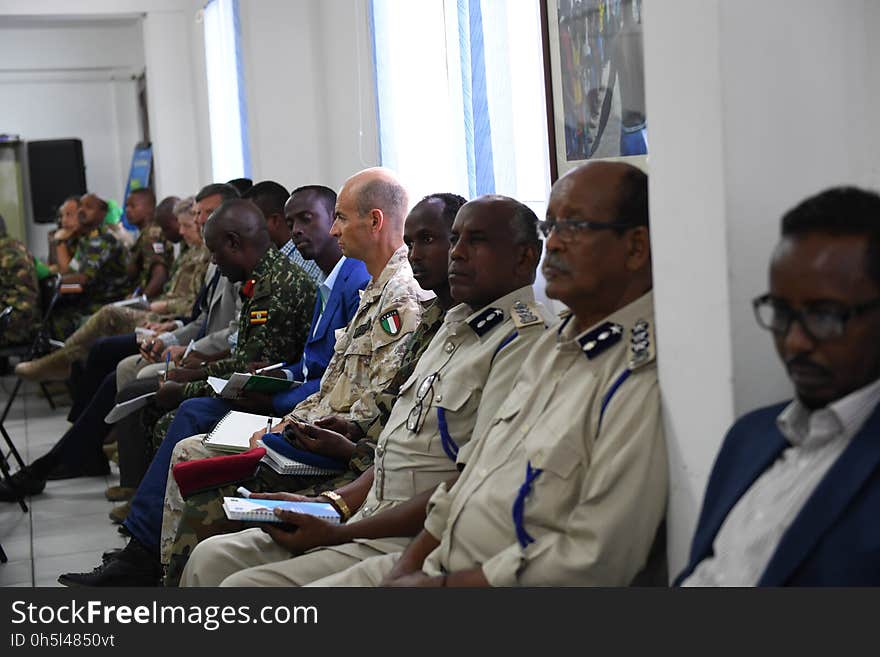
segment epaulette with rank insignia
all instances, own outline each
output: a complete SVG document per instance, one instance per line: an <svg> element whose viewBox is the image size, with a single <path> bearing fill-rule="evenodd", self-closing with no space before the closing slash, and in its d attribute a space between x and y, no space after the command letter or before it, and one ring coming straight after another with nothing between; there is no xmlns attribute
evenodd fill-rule
<svg viewBox="0 0 880 657"><path fill-rule="evenodd" d="M544 326L544 321L536 305L532 304L527 304L522 301L516 301L511 308L511 316L515 326L519 329L539 324Z"/></svg>
<svg viewBox="0 0 880 657"><path fill-rule="evenodd" d="M481 337L504 320L504 314L502 310L498 308L490 307L485 310L473 318L468 323L477 335Z"/></svg>
<svg viewBox="0 0 880 657"><path fill-rule="evenodd" d="M578 341L587 358L592 360L622 339L623 330L623 326L610 322L606 322L579 338Z"/></svg>
<svg viewBox="0 0 880 657"><path fill-rule="evenodd" d="M655 356L654 339L652 327L647 320L640 319L633 326L631 330L629 369L634 370L648 364L653 361Z"/></svg>

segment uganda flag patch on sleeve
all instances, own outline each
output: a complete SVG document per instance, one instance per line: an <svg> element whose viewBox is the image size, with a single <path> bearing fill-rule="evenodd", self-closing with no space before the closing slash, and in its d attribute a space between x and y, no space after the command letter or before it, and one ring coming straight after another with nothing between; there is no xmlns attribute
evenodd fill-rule
<svg viewBox="0 0 880 657"><path fill-rule="evenodd" d="M401 330L402 322L399 314L397 310L393 310L380 315L380 325L387 334L393 336L398 334Z"/></svg>
<svg viewBox="0 0 880 657"><path fill-rule="evenodd" d="M268 310L254 310L250 312L250 324L253 325L265 324L268 320L269 315Z"/></svg>

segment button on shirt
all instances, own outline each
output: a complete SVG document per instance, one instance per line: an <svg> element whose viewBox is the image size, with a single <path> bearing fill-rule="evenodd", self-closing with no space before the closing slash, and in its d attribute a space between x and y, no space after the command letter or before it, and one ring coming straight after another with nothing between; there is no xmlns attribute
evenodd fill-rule
<svg viewBox="0 0 880 657"><path fill-rule="evenodd" d="M704 559L681 586L753 586L757 584L784 535L810 496L880 401L880 380L823 408L812 412L797 400L788 405L777 418L777 426L791 446L785 449L775 463L761 475L735 505L720 528L713 545L713 556Z"/></svg>

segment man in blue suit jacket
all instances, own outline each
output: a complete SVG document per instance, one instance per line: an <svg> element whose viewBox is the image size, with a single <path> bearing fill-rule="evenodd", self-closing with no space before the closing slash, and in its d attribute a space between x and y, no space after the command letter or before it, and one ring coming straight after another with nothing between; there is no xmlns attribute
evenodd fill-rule
<svg viewBox="0 0 880 657"><path fill-rule="evenodd" d="M687 586L880 585L880 320L880 195L854 188L833 188L806 200L783 216L781 238L770 265L770 292L753 302L758 323L773 333L775 345L797 393L792 402L757 410L740 419L730 430L713 467L692 546L689 564L675 582Z"/></svg>

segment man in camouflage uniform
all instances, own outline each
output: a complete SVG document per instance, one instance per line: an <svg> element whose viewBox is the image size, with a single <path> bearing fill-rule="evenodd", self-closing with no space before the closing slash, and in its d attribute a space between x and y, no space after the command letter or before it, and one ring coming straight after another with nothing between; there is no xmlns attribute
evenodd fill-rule
<svg viewBox="0 0 880 657"><path fill-rule="evenodd" d="M272 247L263 215L249 200L232 200L224 203L211 216L205 228L205 240L222 275L232 282L243 282L241 289L243 304L239 318L237 350L232 356L209 364L199 370L178 369L174 371L176 380L164 382L157 393L156 404L166 408L173 408L185 397L209 394L207 382L198 378L229 375L236 371L244 371L249 363L259 360L294 360L303 350L315 300L316 286L307 275ZM88 574L86 585L112 585L129 564L146 562L150 566L159 561L152 551L153 543L146 538L152 526L161 527L160 501L164 493L164 473L154 463L135 496L125 526L133 538L112 567Z"/></svg>
<svg viewBox="0 0 880 657"><path fill-rule="evenodd" d="M151 189L141 188L132 191L126 201L126 215L132 224L139 229L139 234L131 249L127 270L130 279L135 286L133 297L143 294L149 299L153 299L161 292L168 277L173 258L173 247L170 241L166 239L158 218L154 219L156 209L156 199ZM171 196L161 210L164 215L173 215L173 206L180 199Z"/></svg>
<svg viewBox="0 0 880 657"><path fill-rule="evenodd" d="M52 337L62 340L68 337L86 317L92 314L105 304L120 299L129 291L129 282L126 270L127 261L125 248L102 221L107 210L107 203L92 193L82 196L79 214L81 235L76 252L69 266L69 273L63 276L62 284L79 285L82 291L63 295L52 314L49 324Z"/></svg>
<svg viewBox="0 0 880 657"><path fill-rule="evenodd" d="M167 285L165 294L151 304L148 310L108 304L95 313L66 340L64 347L36 360L19 364L14 372L25 380L65 380L69 376L71 363L86 357L91 346L101 337L128 334L148 321L161 321L186 312L191 308L207 267L210 256L199 235L197 245L189 254L186 250L171 266L172 275ZM178 201L177 197L167 197L155 209L155 222L144 227L135 245L134 260L141 252L141 259L147 262L149 256L153 272L164 267L165 257L157 257L159 253L169 254L173 252L168 240L150 241L144 237L157 230L170 237L179 236L177 220L172 210ZM151 276L149 267L142 274L141 279ZM154 308L164 310L162 315L152 312ZM147 190L143 190L139 197L147 196Z"/></svg>
<svg viewBox="0 0 880 657"><path fill-rule="evenodd" d="M254 529L210 539L196 547L180 581L185 586L215 586L237 572L234 585L267 586L301 584L335 572L374 555L398 551L406 545L409 522L402 520L400 512L386 513L413 498L425 498L441 482L457 476L456 460L460 450L468 450L472 436L479 436L508 393L523 358L553 318L534 298L532 287L541 252L536 215L524 205L508 197L484 196L463 206L455 219L449 260L450 285L453 298L462 302L448 311L444 323L403 386L386 425L377 442L374 468L354 484L321 495L339 510L344 526L331 534L328 523L314 526L289 518L298 528L293 532ZM330 546L291 560L292 555L321 546ZM315 432L310 428L303 429L305 443ZM285 493L268 497L285 498Z"/></svg>
<svg viewBox="0 0 880 657"><path fill-rule="evenodd" d="M0 346L16 345L30 342L33 338L34 328L39 320L39 290L33 258L23 243L7 235L5 220L0 215L0 280L4 281L0 289L0 311L11 305L12 311L8 318L0 323Z"/></svg>
<svg viewBox="0 0 880 657"><path fill-rule="evenodd" d="M446 312L453 304L447 275L450 232L455 215L466 200L453 194L434 194L425 198L413 208L406 220L404 238L409 248L409 261L416 279L422 288L434 292L437 297L424 304L421 321L411 337L408 349L397 371L387 388L376 396L376 413L371 417L351 422L333 416L317 422L321 426L339 431L355 443L353 454L348 460L348 469L334 478L277 475L270 467L261 465L255 478L246 484L253 492L295 490L301 495L316 496L322 492L339 488L353 481L372 467L375 445L388 419L402 384L411 376L420 357L443 323ZM245 524L226 519L222 506L223 496L235 496L239 482L196 493L181 501L185 505L179 519L172 511L175 507L167 499L160 546L160 554L163 564L167 566L165 586L176 586L189 555L198 542L219 533L228 533L242 529Z"/></svg>

